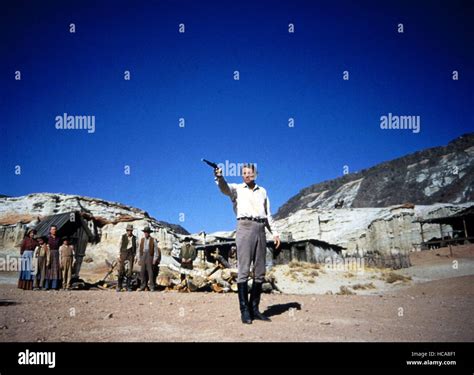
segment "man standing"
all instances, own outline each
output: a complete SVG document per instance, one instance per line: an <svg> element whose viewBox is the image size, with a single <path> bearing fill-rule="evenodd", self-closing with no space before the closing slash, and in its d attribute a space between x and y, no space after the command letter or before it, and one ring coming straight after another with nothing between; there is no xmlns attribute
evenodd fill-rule
<svg viewBox="0 0 474 375"><path fill-rule="evenodd" d="M181 246L179 258L182 268L184 269L193 270L193 262L196 257L196 251L193 245L192 240L187 239L185 243ZM187 284L187 278L185 273L181 273L180 277L181 279L181 286L186 288Z"/></svg>
<svg viewBox="0 0 474 375"><path fill-rule="evenodd" d="M131 292L131 280L133 269L133 265L135 260L136 250L136 237L133 233L133 225L128 224L126 228L126 233L122 235L120 245L120 251L118 269L118 277L117 292L121 292L123 280L125 273L125 262L128 261L129 263L129 267L127 273L127 290Z"/></svg>
<svg viewBox="0 0 474 375"><path fill-rule="evenodd" d="M196 257L196 252L195 248L190 240L187 240L182 246L181 248L180 255L181 266L186 269L192 270L193 268L193 262Z"/></svg>
<svg viewBox="0 0 474 375"><path fill-rule="evenodd" d="M254 164L247 164L242 168L243 184L228 184L222 175L222 171L219 167L214 170L216 182L221 192L231 198L237 218L237 228L236 237L238 268L238 277L237 281L239 301L242 323L251 324L252 320L271 321L268 317L264 316L259 310L260 299L265 273L266 243L265 227L273 234L276 249L280 246L280 237L274 230L273 220L271 215L269 198L265 189L255 183L257 171ZM247 284L252 260L253 264L254 279L249 301Z"/></svg>
<svg viewBox="0 0 474 375"><path fill-rule="evenodd" d="M144 291L147 286L148 282L150 283L150 291L155 291L155 279L153 270L153 266L154 262L158 257L159 249L156 247L154 238L150 236L151 230L148 226L143 229L144 234L144 238L141 239L139 247L139 263L141 267L140 277L141 281L140 291Z"/></svg>

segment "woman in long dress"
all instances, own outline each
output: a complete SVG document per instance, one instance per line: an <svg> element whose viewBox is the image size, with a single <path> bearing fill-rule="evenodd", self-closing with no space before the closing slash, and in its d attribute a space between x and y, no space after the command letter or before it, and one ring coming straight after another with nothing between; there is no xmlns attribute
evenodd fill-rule
<svg viewBox="0 0 474 375"><path fill-rule="evenodd" d="M57 236L57 227L53 224L50 229L50 233L48 237L49 255L49 260L47 264L46 279L45 288L59 289L61 281L61 279L59 249L61 243L61 239Z"/></svg>
<svg viewBox="0 0 474 375"><path fill-rule="evenodd" d="M22 243L20 251L21 256L20 261L20 274L18 284L18 288L26 290L32 290L33 288L34 273L33 272L33 257L35 249L38 245L38 243L34 237L37 231L31 228L27 233L27 234Z"/></svg>

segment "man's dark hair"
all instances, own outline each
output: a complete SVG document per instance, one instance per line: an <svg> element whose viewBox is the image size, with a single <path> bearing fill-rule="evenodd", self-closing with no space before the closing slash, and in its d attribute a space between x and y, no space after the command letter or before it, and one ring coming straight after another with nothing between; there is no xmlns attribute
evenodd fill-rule
<svg viewBox="0 0 474 375"><path fill-rule="evenodd" d="M251 163L246 163L242 165L241 169L241 173L242 173L244 168L251 169L256 175L257 173L257 169L255 164Z"/></svg>

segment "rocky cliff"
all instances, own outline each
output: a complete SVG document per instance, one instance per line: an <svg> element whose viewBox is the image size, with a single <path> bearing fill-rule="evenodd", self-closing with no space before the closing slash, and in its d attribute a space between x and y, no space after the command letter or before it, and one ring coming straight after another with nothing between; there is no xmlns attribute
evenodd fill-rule
<svg viewBox="0 0 474 375"><path fill-rule="evenodd" d="M371 168L335 179L316 184L304 189L281 207L275 216L277 228L282 232L291 234L294 239L317 239L345 247L347 253L374 251L389 253L419 249L422 241L420 227L416 220L452 215L467 207L474 205L474 133L461 136L446 146L427 149L387 162L379 164ZM452 236L452 228L447 225L441 235L439 225L424 225L424 240L434 237ZM343 200L342 208L334 208L339 200Z"/></svg>
<svg viewBox="0 0 474 375"><path fill-rule="evenodd" d="M274 219L283 219L296 212L303 209L329 209L334 208L337 201L343 199L343 208L387 207L408 202L418 205L429 205L437 203L461 203L474 201L474 132L457 138L445 146L426 149L391 161L385 162L361 171L309 186L287 201L277 212Z"/></svg>
<svg viewBox="0 0 474 375"><path fill-rule="evenodd" d="M97 227L98 240L88 245L86 255L92 262L91 266L98 264L102 265L105 259L111 260L116 259L120 237L125 232L126 224L134 224L134 233L140 238L142 234L141 229L148 225L154 230L153 236L160 241L160 246L165 250L171 250L175 241L183 234L189 233L181 226L156 220L143 210L118 203L95 198L61 194L40 193L17 197L0 197L0 250L2 255L9 254L16 255L20 244L27 228L35 226L47 216L74 211L79 211L89 223Z"/></svg>

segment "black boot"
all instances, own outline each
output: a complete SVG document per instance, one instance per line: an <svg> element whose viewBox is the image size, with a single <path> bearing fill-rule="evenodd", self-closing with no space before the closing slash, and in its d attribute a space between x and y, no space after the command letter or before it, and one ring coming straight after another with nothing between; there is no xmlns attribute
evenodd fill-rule
<svg viewBox="0 0 474 375"><path fill-rule="evenodd" d="M252 287L250 295L249 308L251 316L253 320L260 320L269 322L272 320L271 319L262 314L259 310L260 296L261 296L262 288L262 283L258 283L254 281Z"/></svg>
<svg viewBox="0 0 474 375"><path fill-rule="evenodd" d="M118 281L116 289L117 292L120 292L122 288L123 277L122 279L122 277L118 277Z"/></svg>
<svg viewBox="0 0 474 375"><path fill-rule="evenodd" d="M126 286L128 292L132 292L131 279L130 277L127 277Z"/></svg>
<svg viewBox="0 0 474 375"><path fill-rule="evenodd" d="M238 283L238 290L239 304L241 313L241 317L242 323L247 324L251 324L252 322L249 309L248 306L248 289L247 282L242 282L244 283Z"/></svg>

